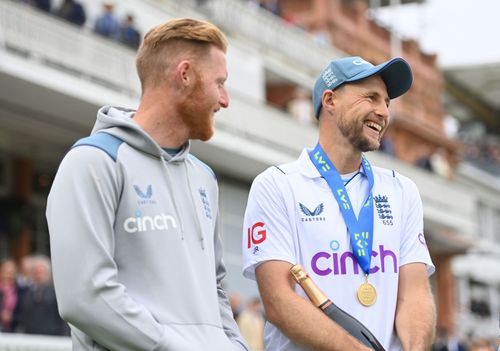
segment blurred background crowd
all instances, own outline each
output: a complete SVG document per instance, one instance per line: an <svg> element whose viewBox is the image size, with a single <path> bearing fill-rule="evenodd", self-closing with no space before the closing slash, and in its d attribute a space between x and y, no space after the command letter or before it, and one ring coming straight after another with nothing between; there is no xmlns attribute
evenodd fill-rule
<svg viewBox="0 0 500 351"><path fill-rule="evenodd" d="M134 15L130 13L126 13L123 18L119 18L115 13L115 2L102 2L102 11L91 25L95 33L107 38L117 41L134 49L138 49L142 37L140 32L135 28ZM25 3L47 13L52 14L61 18L76 26L83 27L87 21L87 13L84 5L75 0L65 0L58 6L53 5L51 0L19 0Z"/></svg>
<svg viewBox="0 0 500 351"><path fill-rule="evenodd" d="M42 255L29 255L22 258L18 266L13 259L3 260L0 265L0 330L5 333L19 333L49 335L69 335L69 327L59 316L54 288L52 281L50 259Z"/></svg>

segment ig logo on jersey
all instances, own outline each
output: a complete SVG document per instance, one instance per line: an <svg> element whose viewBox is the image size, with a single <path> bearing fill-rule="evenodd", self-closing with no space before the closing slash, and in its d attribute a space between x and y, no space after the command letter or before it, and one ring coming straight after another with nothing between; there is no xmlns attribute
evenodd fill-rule
<svg viewBox="0 0 500 351"><path fill-rule="evenodd" d="M267 236L267 232L264 228L265 224L264 222L257 222L247 229L247 248L250 249L254 244L255 246L253 252L254 254L259 251L259 247L257 245L265 241Z"/></svg>

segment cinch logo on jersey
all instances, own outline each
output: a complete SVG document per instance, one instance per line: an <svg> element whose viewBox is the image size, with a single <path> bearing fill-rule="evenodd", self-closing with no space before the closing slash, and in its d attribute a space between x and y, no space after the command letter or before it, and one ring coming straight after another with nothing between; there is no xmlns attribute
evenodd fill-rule
<svg viewBox="0 0 500 351"><path fill-rule="evenodd" d="M365 274L360 269L359 265L354 255L351 251L339 252L332 253L321 251L312 256L311 262L311 266L314 273L320 276L332 275L361 274ZM376 273L380 271L381 273L390 272L398 273L398 265L397 258L394 252L390 250L386 250L383 245L379 245L378 250L373 249L371 254L372 258L371 263L370 274Z"/></svg>
<svg viewBox="0 0 500 351"><path fill-rule="evenodd" d="M138 203L139 205L152 204L156 204L156 201L152 199L153 192L151 184L147 186L146 191L147 192L143 192L141 188L137 185L134 184L133 187L135 191L139 198Z"/></svg>
<svg viewBox="0 0 500 351"><path fill-rule="evenodd" d="M319 215L323 212L324 208L324 204L322 203L321 203L312 211L306 207L306 206L299 202L299 207L301 211L306 217L301 217L301 222L323 221L325 221L325 217L320 217Z"/></svg>
<svg viewBox="0 0 500 351"><path fill-rule="evenodd" d="M130 217L126 218L123 224L124 230L129 233L133 233L151 231L159 231L168 230L172 228L177 228L177 224L175 219L173 216L162 213L158 215L152 216L143 216L141 211L137 210L134 217Z"/></svg>
<svg viewBox="0 0 500 351"><path fill-rule="evenodd" d="M263 222L257 222L247 229L248 234L247 235L247 248L251 248L252 244L255 245L259 244L266 240L267 234L266 230L264 229L265 223ZM254 249L254 253L259 250L257 245Z"/></svg>

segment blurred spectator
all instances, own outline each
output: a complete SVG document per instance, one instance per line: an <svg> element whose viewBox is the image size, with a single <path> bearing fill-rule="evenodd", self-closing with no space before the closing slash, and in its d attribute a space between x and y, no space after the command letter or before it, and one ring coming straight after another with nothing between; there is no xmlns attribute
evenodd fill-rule
<svg viewBox="0 0 500 351"><path fill-rule="evenodd" d="M229 301L233 316L236 321L243 308L243 302L241 297L242 296L237 293L232 293L229 297Z"/></svg>
<svg viewBox="0 0 500 351"><path fill-rule="evenodd" d="M138 30L135 28L133 15L127 14L119 30L119 40L126 45L134 49L138 49L141 40L141 36Z"/></svg>
<svg viewBox="0 0 500 351"><path fill-rule="evenodd" d="M417 166L441 176L449 180L453 176L451 166L447 158L447 151L443 148L438 148L437 150L429 154L426 152L422 154L422 155L415 163Z"/></svg>
<svg viewBox="0 0 500 351"><path fill-rule="evenodd" d="M277 16L280 16L280 18L282 14L281 7L278 0L260 0L259 3L260 7L261 7L271 12Z"/></svg>
<svg viewBox="0 0 500 351"><path fill-rule="evenodd" d="M478 160L482 157L481 152L481 148L475 143L466 143L463 150L465 159L470 160Z"/></svg>
<svg viewBox="0 0 500 351"><path fill-rule="evenodd" d="M258 0L247 0L248 7L253 10L259 8L260 6L260 1Z"/></svg>
<svg viewBox="0 0 500 351"><path fill-rule="evenodd" d="M99 34L106 37L114 39L118 39L119 35L119 31L120 25L118 20L114 14L114 4L110 2L104 2L103 5L103 12L97 19L95 23L94 29L95 33Z"/></svg>
<svg viewBox="0 0 500 351"><path fill-rule="evenodd" d="M69 329L67 325L59 316L56 299L55 292L52 281L50 263L47 257L43 256L34 256L32 259L32 281L23 297L20 300L20 322L19 331L29 334L60 335L69 335Z"/></svg>
<svg viewBox="0 0 500 351"><path fill-rule="evenodd" d="M16 278L17 269L14 261L9 259L8 259L1 262L0 267L0 331L5 332L12 332L12 324L14 312L18 300Z"/></svg>
<svg viewBox="0 0 500 351"><path fill-rule="evenodd" d="M484 339L480 339L475 341L474 341L471 346L470 351L495 351L494 347L492 345L488 340Z"/></svg>
<svg viewBox="0 0 500 351"><path fill-rule="evenodd" d="M480 140L470 140L465 142L462 155L465 160L490 173L500 175L500 138L489 135L484 137Z"/></svg>
<svg viewBox="0 0 500 351"><path fill-rule="evenodd" d="M21 258L18 267L16 282L17 282L17 300L18 302L14 311L12 323L12 331L16 332L18 331L22 331L21 321L22 317L21 315L22 311L22 302L24 298L29 289L29 288L32 283L32 256L28 255Z"/></svg>
<svg viewBox="0 0 500 351"><path fill-rule="evenodd" d="M71 23L75 24L82 27L86 20L86 14L84 9L82 5L78 2L74 0L64 0L59 8L56 13L58 16L66 20Z"/></svg>
<svg viewBox="0 0 500 351"><path fill-rule="evenodd" d="M260 298L256 297L251 299L244 310L240 314L236 320L242 335L249 345L251 351L264 351L264 327L265 321L262 310L262 304Z"/></svg>
<svg viewBox="0 0 500 351"><path fill-rule="evenodd" d="M443 120L443 124L444 130L448 138L453 139L457 137L458 132L460 128L460 124L458 120L454 117L450 115L447 115Z"/></svg>
<svg viewBox="0 0 500 351"><path fill-rule="evenodd" d="M430 160L430 156L426 155L421 157L414 163L419 167L427 171L432 171L432 168Z"/></svg>
<svg viewBox="0 0 500 351"><path fill-rule="evenodd" d="M487 154L490 162L495 165L498 166L500 165L500 143L499 143L492 142L488 144L487 149Z"/></svg>
<svg viewBox="0 0 500 351"><path fill-rule="evenodd" d="M379 150L389 155L394 156L395 156L395 145L394 140L392 136L393 135L388 132L386 132L380 142L380 146Z"/></svg>
<svg viewBox="0 0 500 351"><path fill-rule="evenodd" d="M19 270L17 276L17 283L20 288L28 287L32 282L32 273L33 261L32 256L28 255L23 257L20 260L19 266Z"/></svg>
<svg viewBox="0 0 500 351"><path fill-rule="evenodd" d="M430 165L433 172L447 179L450 179L452 175L452 170L450 165L447 159L447 151L442 148L438 148L429 158Z"/></svg>
<svg viewBox="0 0 500 351"><path fill-rule="evenodd" d="M288 104L287 109L294 119L300 123L304 125L309 125L315 122L312 103L311 98L307 91L300 87L297 87L294 92L294 96Z"/></svg>
<svg viewBox="0 0 500 351"><path fill-rule="evenodd" d="M412 148L413 150L414 156L414 164L419 167L425 170L430 172L432 171L430 163L430 156L432 153L432 151L428 145L424 143L416 143Z"/></svg>
<svg viewBox="0 0 500 351"><path fill-rule="evenodd" d="M467 347L466 344L450 333L444 328L439 328L436 335L436 339L432 346L432 351L467 351Z"/></svg>
<svg viewBox="0 0 500 351"><path fill-rule="evenodd" d="M28 0L27 3L41 10L46 12L50 12L51 8L51 0Z"/></svg>

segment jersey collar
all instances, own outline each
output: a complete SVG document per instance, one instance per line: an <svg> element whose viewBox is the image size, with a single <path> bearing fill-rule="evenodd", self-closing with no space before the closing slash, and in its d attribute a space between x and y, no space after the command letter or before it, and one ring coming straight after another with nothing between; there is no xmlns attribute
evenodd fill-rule
<svg viewBox="0 0 500 351"><path fill-rule="evenodd" d="M309 154L309 152L313 150L313 148L305 148L300 155L298 161L299 169L301 173L302 174L306 177L313 179L315 178L319 178L323 177L321 175L314 165L310 159ZM360 164L360 168L359 170L364 176L364 171Z"/></svg>
<svg viewBox="0 0 500 351"><path fill-rule="evenodd" d="M323 177L321 175L314 165L310 159L309 154L313 149L311 148L304 148L298 160L299 169L302 175L303 175L308 178L314 179L315 178L319 178Z"/></svg>

